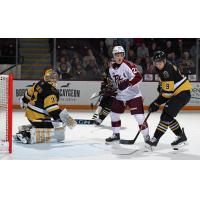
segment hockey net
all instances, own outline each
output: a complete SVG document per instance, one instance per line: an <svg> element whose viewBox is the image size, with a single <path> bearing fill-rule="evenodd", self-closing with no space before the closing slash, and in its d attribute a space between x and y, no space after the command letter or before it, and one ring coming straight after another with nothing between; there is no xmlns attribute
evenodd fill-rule
<svg viewBox="0 0 200 200"><path fill-rule="evenodd" d="M12 90L13 80L12 75L0 75L0 153L3 152L7 152L11 153L12 151Z"/></svg>

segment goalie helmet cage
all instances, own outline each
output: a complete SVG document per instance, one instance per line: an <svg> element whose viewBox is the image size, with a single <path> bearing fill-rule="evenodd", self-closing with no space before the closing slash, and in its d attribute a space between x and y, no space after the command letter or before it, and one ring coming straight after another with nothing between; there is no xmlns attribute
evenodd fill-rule
<svg viewBox="0 0 200 200"><path fill-rule="evenodd" d="M12 153L12 101L13 97L12 93L13 87L13 76L11 75L0 75L0 153L3 152L7 152Z"/></svg>

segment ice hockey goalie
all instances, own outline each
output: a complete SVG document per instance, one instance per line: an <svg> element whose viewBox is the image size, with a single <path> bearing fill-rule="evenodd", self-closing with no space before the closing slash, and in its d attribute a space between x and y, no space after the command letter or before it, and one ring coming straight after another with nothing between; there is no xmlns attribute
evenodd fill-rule
<svg viewBox="0 0 200 200"><path fill-rule="evenodd" d="M59 94L56 88L57 84L57 73L53 69L49 69L45 71L43 80L33 84L33 86L26 91L24 95L20 100L20 104L21 108L25 109L25 114L31 125L26 125L18 127L19 131L14 138L17 140L27 144L40 143L56 142L60 142L65 140L65 130L66 126L73 128L76 124L75 120L69 115L66 109L62 110L60 109L58 104L59 98Z"/></svg>

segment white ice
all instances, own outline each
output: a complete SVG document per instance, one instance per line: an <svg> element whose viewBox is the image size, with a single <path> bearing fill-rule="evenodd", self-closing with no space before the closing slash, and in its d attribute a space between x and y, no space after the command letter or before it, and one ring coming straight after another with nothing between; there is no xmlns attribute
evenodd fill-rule
<svg viewBox="0 0 200 200"><path fill-rule="evenodd" d="M200 112L193 112L183 111L178 115L177 120L180 122L181 126L185 128L185 132L188 138L189 145L178 151L172 150L170 144L175 138L175 136L169 129L161 139L156 149L152 152L144 152L144 144L142 135L140 135L134 145L123 145L117 144L109 145L105 144L105 138L111 136L112 132L110 122L110 117L108 116L100 127L93 125L78 125L72 130L66 129L66 141L63 143L57 143L28 145L13 142L13 154L4 153L0 153L0 159L19 160L50 160L64 159L62 160L71 159L101 159L143 159L147 160L151 159L156 160L160 159L167 160L196 160L200 159L200 144L199 121ZM136 134L138 130L138 127L133 117L127 112L121 115L122 124L121 131L121 138L126 139L132 139ZM22 111L14 111L13 116L13 136L17 131L17 127L20 125L29 124ZM150 131L150 135L152 136L159 121L160 112L156 113L152 113L148 120ZM91 119L93 113L84 111L69 111L72 117L82 119Z"/></svg>

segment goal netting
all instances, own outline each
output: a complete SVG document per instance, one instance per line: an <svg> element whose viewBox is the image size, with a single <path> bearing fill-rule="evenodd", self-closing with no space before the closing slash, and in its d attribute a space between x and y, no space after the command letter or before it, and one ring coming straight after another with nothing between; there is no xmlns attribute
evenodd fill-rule
<svg viewBox="0 0 200 200"><path fill-rule="evenodd" d="M7 152L11 153L12 151L12 84L13 80L12 75L0 75L0 152Z"/></svg>

